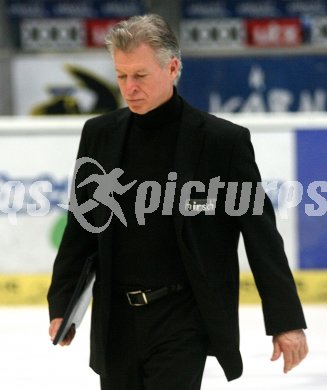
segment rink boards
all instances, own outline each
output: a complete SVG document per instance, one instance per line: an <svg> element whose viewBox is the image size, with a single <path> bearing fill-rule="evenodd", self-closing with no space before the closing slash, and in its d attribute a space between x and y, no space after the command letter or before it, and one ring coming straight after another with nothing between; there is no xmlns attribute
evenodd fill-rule
<svg viewBox="0 0 327 390"><path fill-rule="evenodd" d="M58 205L67 203L70 176L72 172L82 126L86 117L72 118L20 118L0 120L0 245L1 252L0 273L0 304L44 304L52 266L66 221L65 211ZM283 238L290 265L295 274L299 291L305 302L327 302L327 242L326 238L327 224L326 174L327 156L327 114L243 114L225 115L226 118L249 128L263 182L275 208L277 225ZM242 242L239 251L241 274L241 303L259 302ZM295 194L302 189L301 200L297 201Z"/></svg>

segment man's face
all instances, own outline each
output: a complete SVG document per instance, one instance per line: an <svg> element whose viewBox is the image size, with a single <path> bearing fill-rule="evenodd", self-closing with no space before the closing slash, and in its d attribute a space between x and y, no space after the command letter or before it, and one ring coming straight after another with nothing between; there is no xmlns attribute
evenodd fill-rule
<svg viewBox="0 0 327 390"><path fill-rule="evenodd" d="M171 59L167 65L162 67L155 55L154 51L148 44L142 44L131 51L125 52L115 49L113 57L120 91L131 111L138 114L144 114L154 109L169 100L173 93L173 82L178 72L179 60L176 58Z"/></svg>

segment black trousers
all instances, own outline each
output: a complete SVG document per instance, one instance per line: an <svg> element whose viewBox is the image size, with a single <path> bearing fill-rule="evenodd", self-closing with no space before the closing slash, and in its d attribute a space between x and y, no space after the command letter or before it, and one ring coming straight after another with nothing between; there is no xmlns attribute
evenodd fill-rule
<svg viewBox="0 0 327 390"><path fill-rule="evenodd" d="M126 297L122 294L115 294L112 301L111 321L109 333L108 377L101 377L101 390L200 390L206 358L208 341L201 317L190 288L186 288L180 292L169 295L145 306L133 307L129 305Z"/></svg>

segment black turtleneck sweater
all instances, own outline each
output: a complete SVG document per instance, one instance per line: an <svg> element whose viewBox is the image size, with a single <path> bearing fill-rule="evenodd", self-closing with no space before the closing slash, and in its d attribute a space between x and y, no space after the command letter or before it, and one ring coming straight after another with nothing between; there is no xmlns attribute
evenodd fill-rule
<svg viewBox="0 0 327 390"><path fill-rule="evenodd" d="M124 148L123 157L120 165L124 172L119 181L124 185L136 179L137 183L117 199L124 213L127 223L127 228L116 218L114 222L114 234L113 279L114 285L147 288L154 288L187 280L177 244L172 215L162 215L162 205L169 172L173 171L174 156L180 121L182 102L174 88L174 93L171 99L159 107L143 115L134 114L127 139ZM138 186L145 181L157 181L161 186L160 205L156 211L144 215L145 219L145 225L139 225L135 213L135 204ZM149 205L149 192L145 204Z"/></svg>

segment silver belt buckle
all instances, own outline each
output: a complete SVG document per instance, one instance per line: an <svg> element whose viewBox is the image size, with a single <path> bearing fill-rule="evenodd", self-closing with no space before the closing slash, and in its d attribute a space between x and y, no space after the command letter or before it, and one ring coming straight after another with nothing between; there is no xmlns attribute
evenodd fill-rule
<svg viewBox="0 0 327 390"><path fill-rule="evenodd" d="M126 294L130 305L133 306L142 306L148 304L148 303L145 292L138 290L139 291L135 291L127 292ZM133 303L131 300L130 295L135 295L137 294L141 294L144 301L144 303Z"/></svg>

